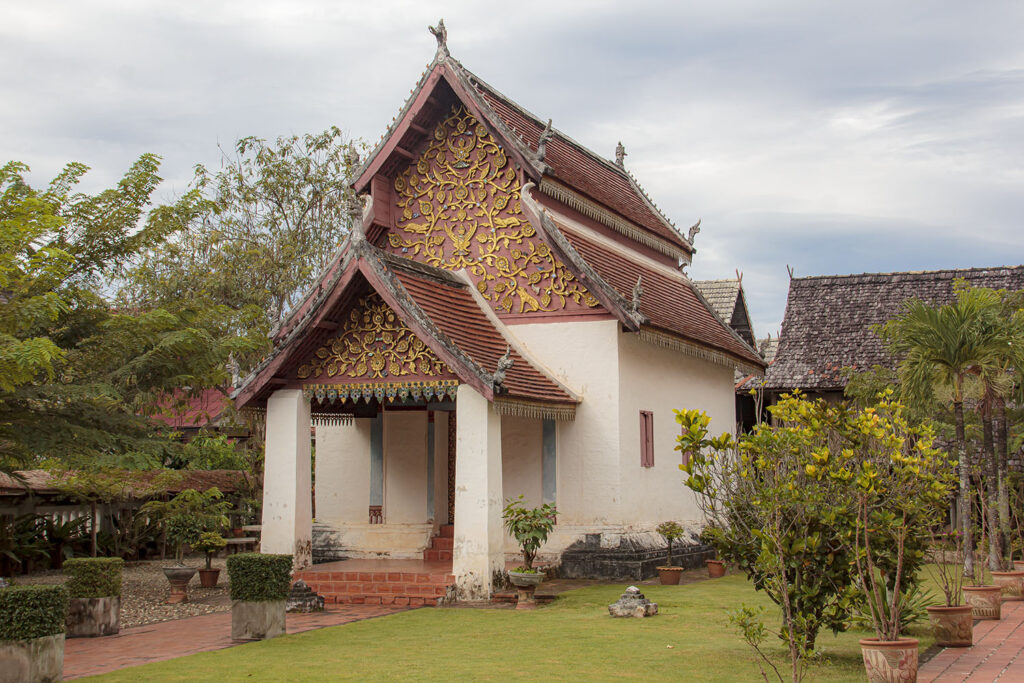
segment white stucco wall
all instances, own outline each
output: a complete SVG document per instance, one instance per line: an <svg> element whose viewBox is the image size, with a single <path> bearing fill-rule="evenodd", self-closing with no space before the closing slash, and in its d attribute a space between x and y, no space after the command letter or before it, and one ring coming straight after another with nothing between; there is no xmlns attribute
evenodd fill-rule
<svg viewBox="0 0 1024 683"><path fill-rule="evenodd" d="M682 482L684 474L678 469L682 456L674 449L679 431L672 409L696 408L704 411L712 418L709 430L716 435L724 431L735 432L735 396L733 386L733 369L643 341L635 334L622 333L619 346L620 354L619 374L621 391L620 430L622 522L642 528L651 528L662 521L673 520L697 526L702 519L693 494ZM653 411L654 441L654 467L646 468L640 465L640 427L639 414L641 410Z"/></svg>
<svg viewBox="0 0 1024 683"><path fill-rule="evenodd" d="M426 410L404 411L387 411L383 413L384 425L383 433L384 461L384 518L387 523L408 524L424 523L428 521L426 484L427 480L427 414Z"/></svg>
<svg viewBox="0 0 1024 683"><path fill-rule="evenodd" d="M618 405L619 383L618 363L619 323L613 319L597 321L526 324L509 326L509 331L538 363L583 398L573 422L557 422L557 507L559 511L559 525L565 529L576 525L588 527L616 524L620 521L619 472L620 465Z"/></svg>
<svg viewBox="0 0 1024 683"><path fill-rule="evenodd" d="M525 504L532 508L542 504L542 420L518 417L503 416L501 420L503 498L506 500L523 495Z"/></svg>
<svg viewBox="0 0 1024 683"><path fill-rule="evenodd" d="M371 419L357 418L352 425L316 426L316 521L333 524L345 522L366 523L368 516L370 468L370 439Z"/></svg>

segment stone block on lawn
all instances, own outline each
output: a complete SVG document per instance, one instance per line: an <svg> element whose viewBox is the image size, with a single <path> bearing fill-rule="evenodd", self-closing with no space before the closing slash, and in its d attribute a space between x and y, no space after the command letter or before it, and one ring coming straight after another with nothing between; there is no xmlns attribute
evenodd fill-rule
<svg viewBox="0 0 1024 683"><path fill-rule="evenodd" d="M613 617L626 617L641 618L656 615L658 610L657 604L650 601L642 594L638 588L634 586L629 586L621 596L619 600L609 606L609 614Z"/></svg>
<svg viewBox="0 0 1024 683"><path fill-rule="evenodd" d="M271 601L237 601L232 601L232 640L262 640L276 637L285 634L285 600Z"/></svg>
<svg viewBox="0 0 1024 683"><path fill-rule="evenodd" d="M320 611L324 611L324 598L312 590L304 581L300 579L295 582L290 589L286 603L286 611L290 613L293 612L301 612L306 613Z"/></svg>

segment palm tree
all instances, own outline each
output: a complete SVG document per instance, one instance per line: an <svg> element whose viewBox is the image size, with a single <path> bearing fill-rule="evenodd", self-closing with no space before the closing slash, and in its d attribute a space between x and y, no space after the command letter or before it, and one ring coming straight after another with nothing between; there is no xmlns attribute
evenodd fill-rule
<svg viewBox="0 0 1024 683"><path fill-rule="evenodd" d="M911 399L931 399L939 389L950 394L954 418L956 448L959 470L958 516L965 549L965 571L974 572L974 564L970 469L967 457L963 405L968 381L993 364L998 355L991 340L984 334L979 322L991 319L1000 306L1000 296L991 290L975 289L957 284L954 302L936 307L915 299L906 302L900 315L878 330L891 352L902 359L899 365L901 395Z"/></svg>

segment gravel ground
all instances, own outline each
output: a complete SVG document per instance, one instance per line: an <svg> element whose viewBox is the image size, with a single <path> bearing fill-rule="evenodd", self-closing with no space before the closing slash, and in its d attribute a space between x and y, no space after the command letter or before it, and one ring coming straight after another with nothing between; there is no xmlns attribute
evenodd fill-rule
<svg viewBox="0 0 1024 683"><path fill-rule="evenodd" d="M156 560L126 563L123 573L121 608L121 628L128 628L158 622L211 613L230 611L228 580L224 557L213 560L213 567L222 569L217 588L201 588L198 572L188 586L189 602L175 605L164 604L169 594L169 585L161 567L173 565L173 561ZM55 569L16 577L17 583L26 584L50 584L63 583L67 577ZM205 557L198 555L185 558L185 565L200 568L205 566Z"/></svg>

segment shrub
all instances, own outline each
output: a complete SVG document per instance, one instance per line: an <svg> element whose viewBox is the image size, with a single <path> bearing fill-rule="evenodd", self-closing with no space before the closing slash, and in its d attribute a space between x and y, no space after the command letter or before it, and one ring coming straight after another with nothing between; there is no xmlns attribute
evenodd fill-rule
<svg viewBox="0 0 1024 683"><path fill-rule="evenodd" d="M68 609L68 592L63 586L43 585L25 585L0 589L0 640L26 640L64 633Z"/></svg>
<svg viewBox="0 0 1024 683"><path fill-rule="evenodd" d="M282 554L239 553L231 556L226 560L230 583L230 596L232 600L251 601L273 601L286 599L290 589L292 565L292 555Z"/></svg>
<svg viewBox="0 0 1024 683"><path fill-rule="evenodd" d="M75 558L64 561L63 570L70 577L66 585L70 598L95 598L120 596L124 561L120 558Z"/></svg>
<svg viewBox="0 0 1024 683"><path fill-rule="evenodd" d="M557 510L551 505L546 503L539 507L529 509L523 503L524 498L521 494L517 499L510 499L503 511L504 528L513 536L519 545L523 559L523 565L517 572L534 573L533 562L538 550L542 546L553 529L556 521Z"/></svg>

